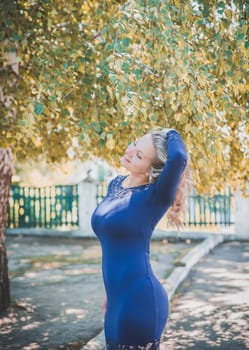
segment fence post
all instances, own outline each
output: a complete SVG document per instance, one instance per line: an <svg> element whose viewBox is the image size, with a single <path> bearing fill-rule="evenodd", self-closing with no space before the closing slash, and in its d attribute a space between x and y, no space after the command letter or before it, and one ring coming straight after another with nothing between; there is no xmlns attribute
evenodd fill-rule
<svg viewBox="0 0 249 350"><path fill-rule="evenodd" d="M238 188L235 195L235 233L236 235L240 235L247 236L249 239L249 217L248 219L249 213L249 185L247 188L247 197L243 196L241 191Z"/></svg>
<svg viewBox="0 0 249 350"><path fill-rule="evenodd" d="M79 209L79 225L80 233L84 236L94 236L94 234L91 225L91 216L93 212L96 207L96 203L97 185L96 181L95 181L91 179L86 179L81 182L80 182L78 186L79 206L78 211Z"/></svg>

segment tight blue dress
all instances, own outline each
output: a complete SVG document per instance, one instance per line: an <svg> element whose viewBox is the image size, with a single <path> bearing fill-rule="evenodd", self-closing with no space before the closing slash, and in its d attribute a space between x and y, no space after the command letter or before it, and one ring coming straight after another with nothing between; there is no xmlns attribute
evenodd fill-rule
<svg viewBox="0 0 249 350"><path fill-rule="evenodd" d="M130 188L121 187L126 176L118 176L110 182L106 196L95 210L92 216L92 226L101 244L102 250L102 270L107 299L107 305L104 326L105 330L106 346L108 350L144 349L149 350L158 350L161 335L166 323L168 315L168 300L166 292L153 272L150 262L150 238L156 225L174 201L179 182L187 161L187 155L185 147L178 132L172 130L167 133L165 144L167 150L167 160L160 176L154 183Z"/></svg>

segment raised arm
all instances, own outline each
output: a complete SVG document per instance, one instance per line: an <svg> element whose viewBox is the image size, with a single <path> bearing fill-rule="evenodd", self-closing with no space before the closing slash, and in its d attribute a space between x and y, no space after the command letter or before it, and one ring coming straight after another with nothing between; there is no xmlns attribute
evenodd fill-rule
<svg viewBox="0 0 249 350"><path fill-rule="evenodd" d="M168 204L172 204L175 198L181 176L184 170L187 163L187 154L185 146L183 142L179 133L175 129L170 129L166 134L166 145L167 159L162 171L155 184L155 188L156 194L157 199L164 202Z"/></svg>

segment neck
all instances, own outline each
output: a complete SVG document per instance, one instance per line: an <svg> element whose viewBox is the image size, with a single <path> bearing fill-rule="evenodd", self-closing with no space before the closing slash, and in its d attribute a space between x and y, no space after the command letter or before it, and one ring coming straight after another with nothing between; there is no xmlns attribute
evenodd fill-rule
<svg viewBox="0 0 249 350"><path fill-rule="evenodd" d="M129 174L131 175L128 175L123 184L124 187L134 187L143 185L148 184L149 181L148 176L142 175L141 176L137 175Z"/></svg>

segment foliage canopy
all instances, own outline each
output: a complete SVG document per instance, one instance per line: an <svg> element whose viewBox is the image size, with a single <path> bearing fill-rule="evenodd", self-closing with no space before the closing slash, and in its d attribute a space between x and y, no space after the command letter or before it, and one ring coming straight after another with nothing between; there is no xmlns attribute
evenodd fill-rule
<svg viewBox="0 0 249 350"><path fill-rule="evenodd" d="M178 129L186 142L198 189L203 192L220 189L227 181L232 186L239 184L243 189L249 177L249 140L248 93L249 89L248 74L249 35L248 30L249 6L248 1L237 0L209 1L154 0L118 1L113 0L97 1L4 0L1 4L0 30L1 52L0 129L1 147L11 147L18 160L44 154L49 161L63 161L68 155L68 149L77 157L86 158L94 154L117 164L128 142L154 127L169 127Z"/></svg>

